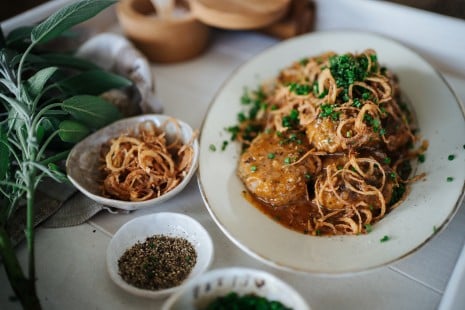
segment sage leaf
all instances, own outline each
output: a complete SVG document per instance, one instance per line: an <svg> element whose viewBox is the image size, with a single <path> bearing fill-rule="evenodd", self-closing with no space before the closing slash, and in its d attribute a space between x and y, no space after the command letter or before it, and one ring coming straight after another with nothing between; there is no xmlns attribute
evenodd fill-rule
<svg viewBox="0 0 465 310"><path fill-rule="evenodd" d="M13 30L7 35L6 40L6 45L9 47L13 47L22 44L26 44L26 41L29 41L31 36L31 32L33 28L33 26L23 26L17 28Z"/></svg>
<svg viewBox="0 0 465 310"><path fill-rule="evenodd" d="M92 70L99 69L97 65L91 62L81 58L69 54L49 53L47 54L43 54L38 57L38 61L43 62L41 63L50 66L54 66L72 68L84 71L88 70Z"/></svg>
<svg viewBox="0 0 465 310"><path fill-rule="evenodd" d="M2 49L6 47L6 41L3 31L1 27L1 24L0 26L0 49Z"/></svg>
<svg viewBox="0 0 465 310"><path fill-rule="evenodd" d="M61 108L71 114L73 118L85 124L91 128L100 128L121 118L121 114L115 106L100 97L87 95L78 95L64 100Z"/></svg>
<svg viewBox="0 0 465 310"><path fill-rule="evenodd" d="M45 20L33 28L31 35L31 40L33 44L42 43L46 42L57 37L66 30L96 15L101 11L116 2L112 0L84 0L82 1L76 2L59 10L50 16Z"/></svg>
<svg viewBox="0 0 465 310"><path fill-rule="evenodd" d="M129 86L133 83L124 77L102 70L93 70L89 71L86 71L61 81L58 84L61 90L70 95L82 94L95 95L99 95L106 91L113 89L117 89Z"/></svg>
<svg viewBox="0 0 465 310"><path fill-rule="evenodd" d="M28 91L30 96L34 97L38 96L42 91L47 82L53 75L58 69L57 67L49 67L41 70L37 72L31 77L27 80L26 85Z"/></svg>
<svg viewBox="0 0 465 310"><path fill-rule="evenodd" d="M54 177L56 179L60 182L64 183L64 182L68 181L66 174L63 173L57 165L53 163L50 163L47 165L50 172Z"/></svg>
<svg viewBox="0 0 465 310"><path fill-rule="evenodd" d="M38 126L37 127L36 137L38 142L41 143L43 142L44 137L48 136L55 130L54 126L52 122L49 118L42 118Z"/></svg>
<svg viewBox="0 0 465 310"><path fill-rule="evenodd" d="M80 141L87 136L90 132L90 130L84 125L83 124L76 121L70 120L63 120L59 125L59 133L58 133L61 140L65 142L76 143Z"/></svg>
<svg viewBox="0 0 465 310"><path fill-rule="evenodd" d="M10 162L10 157L9 159L10 153L7 136L5 132L4 132L2 128L0 128L0 180L6 179L5 178L9 168Z"/></svg>

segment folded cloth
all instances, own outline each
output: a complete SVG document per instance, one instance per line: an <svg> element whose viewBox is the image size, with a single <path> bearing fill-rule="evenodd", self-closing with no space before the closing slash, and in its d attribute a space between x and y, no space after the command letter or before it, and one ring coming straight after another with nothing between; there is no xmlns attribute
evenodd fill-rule
<svg viewBox="0 0 465 310"><path fill-rule="evenodd" d="M85 222L90 219L106 207L90 199L84 195L77 191L65 201L61 203L61 207L49 218L43 223L43 227L52 228L65 227L79 225Z"/></svg>

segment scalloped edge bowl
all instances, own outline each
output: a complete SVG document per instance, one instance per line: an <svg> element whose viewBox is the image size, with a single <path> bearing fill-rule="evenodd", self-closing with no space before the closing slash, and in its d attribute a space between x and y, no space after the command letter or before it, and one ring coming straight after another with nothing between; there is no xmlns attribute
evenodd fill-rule
<svg viewBox="0 0 465 310"><path fill-rule="evenodd" d="M194 139L192 145L194 153L190 169L185 177L175 188L159 197L143 201L126 201L108 198L100 195L100 184L98 180L100 176L98 165L101 145L105 143L111 138L116 137L132 128L134 128L140 123L147 120L151 120L158 126L168 119L176 119L180 126L183 142L186 143L192 139L194 132L190 125L178 119L166 115L152 114L146 114L117 121L103 128L88 136L73 147L66 161L66 169L68 178L75 187L85 195L98 203L115 208L126 210L133 210L150 207L163 202L173 197L182 191L189 182L197 169L199 156L199 149L198 140ZM167 135L175 134L176 130L174 124L169 124L166 128Z"/></svg>

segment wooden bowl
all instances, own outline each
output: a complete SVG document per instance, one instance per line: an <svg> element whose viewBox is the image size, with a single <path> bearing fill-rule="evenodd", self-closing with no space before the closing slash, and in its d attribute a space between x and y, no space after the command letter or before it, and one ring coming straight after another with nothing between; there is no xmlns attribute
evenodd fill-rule
<svg viewBox="0 0 465 310"><path fill-rule="evenodd" d="M157 17L155 9L149 0L122 0L117 6L117 15L121 26L126 35L134 44L139 49L145 54L150 61L155 62L173 62L186 60L194 57L200 54L206 47L208 43L209 27L197 20L191 13L185 1L176 1L177 5L186 8L185 14L167 19Z"/></svg>
<svg viewBox="0 0 465 310"><path fill-rule="evenodd" d="M193 14L200 20L206 24L220 28L241 30L248 29L256 29L264 27L273 23L285 16L289 8L290 0L220 0L191 0L190 4Z"/></svg>

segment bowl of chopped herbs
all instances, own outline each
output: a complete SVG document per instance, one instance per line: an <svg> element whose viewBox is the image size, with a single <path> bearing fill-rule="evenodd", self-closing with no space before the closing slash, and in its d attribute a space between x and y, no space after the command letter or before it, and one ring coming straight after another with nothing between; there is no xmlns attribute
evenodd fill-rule
<svg viewBox="0 0 465 310"><path fill-rule="evenodd" d="M107 249L107 269L112 280L120 287L126 291L138 296L152 298L161 298L173 293L183 285L201 275L210 265L213 255L213 243L208 233L199 222L187 215L167 212L162 212L138 217L124 224L115 234L111 240Z"/></svg>
<svg viewBox="0 0 465 310"><path fill-rule="evenodd" d="M261 270L239 267L232 267L212 270L191 281L167 299L161 310L226 310L230 309L253 310L272 310L308 310L310 309L305 300L301 297L297 291L286 283L269 273Z"/></svg>

